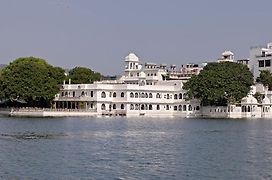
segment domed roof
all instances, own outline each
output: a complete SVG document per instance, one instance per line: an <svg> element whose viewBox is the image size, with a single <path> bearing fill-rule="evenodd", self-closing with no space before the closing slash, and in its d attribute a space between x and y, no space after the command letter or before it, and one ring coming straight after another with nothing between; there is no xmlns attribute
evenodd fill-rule
<svg viewBox="0 0 272 180"><path fill-rule="evenodd" d="M139 60L139 58L133 53L129 53L129 55L125 57L125 61L129 61L138 62Z"/></svg>
<svg viewBox="0 0 272 180"><path fill-rule="evenodd" d="M222 54L222 56L225 56L234 55L234 53L230 51L224 51Z"/></svg>
<svg viewBox="0 0 272 180"><path fill-rule="evenodd" d="M270 104L270 101L268 97L266 95L265 97L262 101L262 104Z"/></svg>
<svg viewBox="0 0 272 180"><path fill-rule="evenodd" d="M141 78L145 78L146 76L146 75L142 70L139 75Z"/></svg>
<svg viewBox="0 0 272 180"><path fill-rule="evenodd" d="M252 96L253 95L249 95L247 96L243 98L242 97L241 104L258 104L257 99Z"/></svg>

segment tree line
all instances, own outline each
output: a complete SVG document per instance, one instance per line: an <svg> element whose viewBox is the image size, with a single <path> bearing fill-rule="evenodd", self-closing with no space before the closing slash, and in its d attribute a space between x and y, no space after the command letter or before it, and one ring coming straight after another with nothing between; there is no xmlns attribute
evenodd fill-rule
<svg viewBox="0 0 272 180"><path fill-rule="evenodd" d="M7 106L10 101L13 105L33 107L50 107L55 96L59 91L59 86L64 80L68 81L69 78L73 84L83 84L92 83L101 79L102 75L85 67L76 67L70 70L68 75L66 76L63 68L53 66L49 64L43 59L32 57L25 57L16 59L2 69L0 71L0 106ZM230 103L231 104L239 103L241 99L247 95L250 90L250 86L254 84L253 76L246 65L230 62L224 62L220 63L210 63L202 69L199 75L194 75L185 83L183 88L187 91L188 98L196 98L200 100L202 105L215 105L224 106ZM260 76L255 80L272 89L272 74L268 71L261 71Z"/></svg>
<svg viewBox="0 0 272 180"><path fill-rule="evenodd" d="M59 85L65 80L71 79L71 82L75 84L80 83L80 84L91 83L95 81L99 81L101 77L101 74L93 71L91 69L84 67L76 67L70 70L68 75L66 77L64 68L59 67L55 67L47 63L46 60L34 57L23 57L15 60L0 70L0 106L16 106L39 107L50 107L53 100L55 96L59 91Z"/></svg>

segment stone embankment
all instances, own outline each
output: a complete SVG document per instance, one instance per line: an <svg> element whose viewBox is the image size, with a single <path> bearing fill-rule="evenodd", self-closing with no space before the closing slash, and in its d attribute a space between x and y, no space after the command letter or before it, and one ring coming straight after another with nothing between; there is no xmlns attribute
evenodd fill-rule
<svg viewBox="0 0 272 180"><path fill-rule="evenodd" d="M6 108L4 109L0 109L0 114L5 115L11 116L26 117L64 117L71 116L69 117L78 116L96 116L97 114L97 112L88 110L70 109L58 109L40 108Z"/></svg>

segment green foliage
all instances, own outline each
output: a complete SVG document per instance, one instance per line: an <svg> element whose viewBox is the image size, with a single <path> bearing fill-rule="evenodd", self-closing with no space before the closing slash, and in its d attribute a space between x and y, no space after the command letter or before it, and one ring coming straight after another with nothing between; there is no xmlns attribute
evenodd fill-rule
<svg viewBox="0 0 272 180"><path fill-rule="evenodd" d="M233 104L240 101L243 97L247 95L250 90L250 87L253 83L253 74L249 71L248 67L242 64L235 63L229 62L223 62L221 63L211 63L204 67L204 68L199 75L196 75L189 79L184 85L184 89L188 90L187 94L189 98L197 98L201 100L202 105L226 105L229 103Z"/></svg>
<svg viewBox="0 0 272 180"><path fill-rule="evenodd" d="M84 84L93 83L95 81L99 81L101 77L101 75L100 73L96 73L91 70L91 69L83 67L76 67L69 71L68 79L71 79L71 82L74 84Z"/></svg>
<svg viewBox="0 0 272 180"><path fill-rule="evenodd" d="M256 78L256 82L262 83L264 86L268 86L270 90L272 87L272 75L269 70L262 70L259 77Z"/></svg>
<svg viewBox="0 0 272 180"><path fill-rule="evenodd" d="M12 62L1 71L0 80L0 92L1 99L14 99L23 100L27 102L27 106L49 107L52 100L59 90L58 84L65 78L64 74L64 70L58 67L56 68L48 64L45 60L33 57L26 57L24 58L18 58Z"/></svg>

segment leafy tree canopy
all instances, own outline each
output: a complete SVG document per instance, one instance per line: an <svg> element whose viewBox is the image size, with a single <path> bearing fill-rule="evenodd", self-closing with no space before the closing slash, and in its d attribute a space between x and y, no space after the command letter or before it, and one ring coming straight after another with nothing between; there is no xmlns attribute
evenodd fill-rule
<svg viewBox="0 0 272 180"><path fill-rule="evenodd" d="M26 101L28 106L49 107L52 100L59 90L58 84L63 81L65 77L64 70L58 67L54 67L48 64L45 60L33 57L26 57L22 58L18 58L12 62L1 71L0 80L0 92L1 99L14 99Z"/></svg>
<svg viewBox="0 0 272 180"><path fill-rule="evenodd" d="M264 86L268 86L270 90L271 88L272 90L272 75L269 70L263 70L260 72L260 76L256 78L256 82L262 83Z"/></svg>
<svg viewBox="0 0 272 180"><path fill-rule="evenodd" d="M242 64L230 62L223 62L221 63L211 63L204 67L200 74L194 76L187 81L184 85L184 89L188 90L187 95L191 98L196 98L200 100L203 105L221 105L223 106L229 103L234 103L239 102L242 98L246 96L250 90L250 87L253 83L253 74L249 71L248 67Z"/></svg>
<svg viewBox="0 0 272 180"><path fill-rule="evenodd" d="M74 84L84 84L93 83L95 81L99 81L101 77L101 75L100 73L96 73L91 70L91 69L83 67L76 67L72 69L69 72L68 78L72 80L70 81Z"/></svg>

